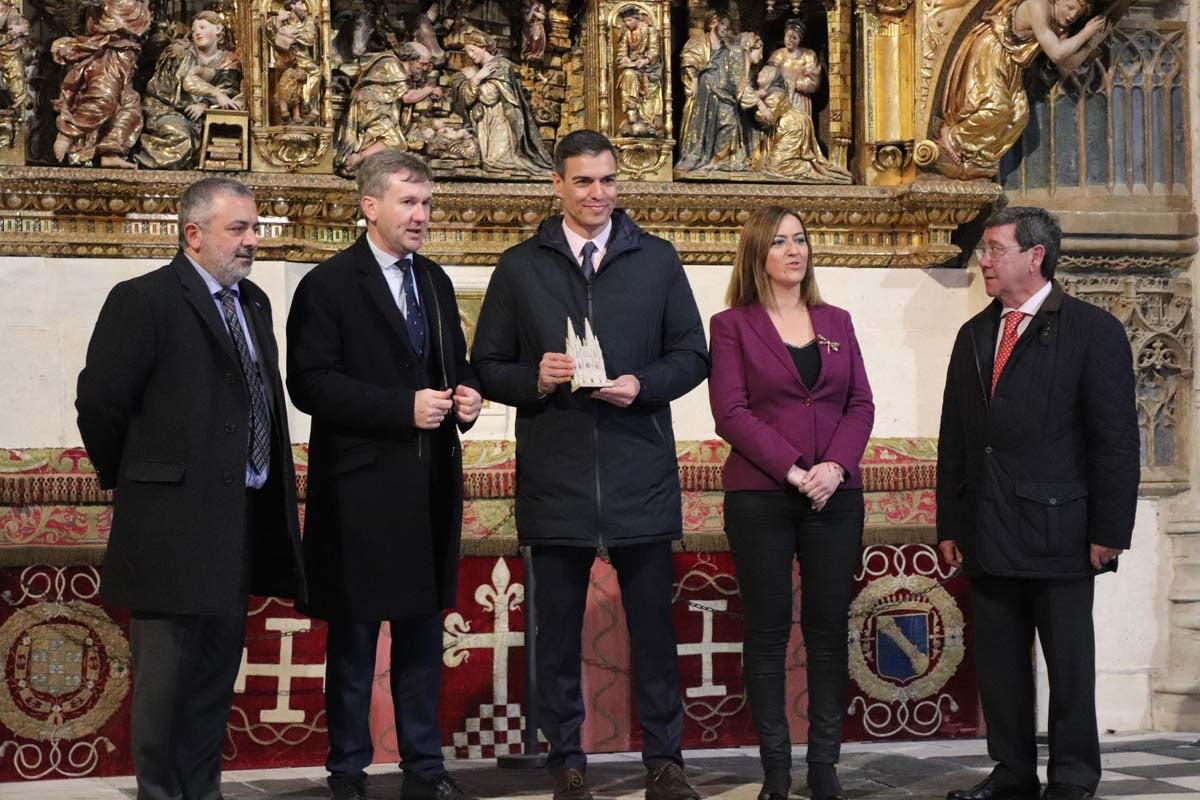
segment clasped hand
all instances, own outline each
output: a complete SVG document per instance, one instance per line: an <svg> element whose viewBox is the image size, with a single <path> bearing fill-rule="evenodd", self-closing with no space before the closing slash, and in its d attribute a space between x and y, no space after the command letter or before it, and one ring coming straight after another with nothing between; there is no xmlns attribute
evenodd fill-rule
<svg viewBox="0 0 1200 800"><path fill-rule="evenodd" d="M449 389L444 390L426 389L415 392L413 416L414 427L425 430L433 430L439 427L452 409L459 423L469 424L477 418L481 410L482 400L480 393L469 386L459 385L453 391Z"/></svg>
<svg viewBox="0 0 1200 800"><path fill-rule="evenodd" d="M843 480L842 468L836 462L824 461L807 470L794 465L789 470L787 476L788 483L795 487L802 493L809 497L814 511L821 511Z"/></svg>

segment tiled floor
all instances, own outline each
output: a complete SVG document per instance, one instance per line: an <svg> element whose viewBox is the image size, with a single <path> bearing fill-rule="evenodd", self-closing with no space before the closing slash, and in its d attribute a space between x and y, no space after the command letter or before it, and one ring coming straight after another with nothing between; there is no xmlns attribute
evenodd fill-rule
<svg viewBox="0 0 1200 800"><path fill-rule="evenodd" d="M972 785L986 775L991 766L982 740L846 745L839 772L850 799L940 798L950 789ZM1193 734L1144 734L1106 737L1102 742L1104 771L1098 797L1116 800L1180 800L1200 798L1200 736ZM755 748L696 751L686 754L688 773L705 800L755 800L761 777ZM323 800L328 796L321 767L227 772L223 789L226 800ZM492 761L460 761L448 765L464 789L482 799L549 800L549 778L544 773L498 769ZM131 777L0 784L2 800L127 800L137 795ZM593 757L587 776L598 800L641 800L644 772L636 753ZM401 776L391 765L377 765L371 769L370 796L378 800L399 800ZM805 797L802 748L797 748L793 797Z"/></svg>

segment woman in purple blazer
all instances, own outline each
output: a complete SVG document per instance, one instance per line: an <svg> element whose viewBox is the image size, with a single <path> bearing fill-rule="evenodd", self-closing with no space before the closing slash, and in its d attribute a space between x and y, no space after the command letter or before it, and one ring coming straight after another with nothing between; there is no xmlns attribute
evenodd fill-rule
<svg viewBox="0 0 1200 800"><path fill-rule="evenodd" d="M726 299L729 308L711 318L710 402L718 434L732 445L724 471L726 530L736 565L745 617L743 658L745 681L765 775L759 800L786 800L790 788L791 746L785 708L785 657L791 627L793 560L799 563L801 578L801 628L806 645L809 704L808 782L814 800L832 800L843 795L836 773L848 676L847 624L853 576L859 562L864 516L860 462L874 421L874 404L849 313L821 301L811 267L809 242L801 218L784 207L755 210L743 229Z"/></svg>

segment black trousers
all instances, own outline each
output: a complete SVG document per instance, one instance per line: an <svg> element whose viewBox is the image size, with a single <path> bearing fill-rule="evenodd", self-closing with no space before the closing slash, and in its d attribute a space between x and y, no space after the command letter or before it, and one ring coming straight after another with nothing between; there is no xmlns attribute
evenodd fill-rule
<svg viewBox="0 0 1200 800"><path fill-rule="evenodd" d="M682 765L681 745L683 716L676 639L670 611L674 572L670 542L662 542L609 548L608 553L618 577L631 649L636 706L643 735L643 762L650 768L669 761ZM597 551L590 547L534 546L532 552L535 581L537 668L540 728L551 746L547 764L550 769L586 768L586 755L581 747L580 731L585 715L581 686L582 631L590 573Z"/></svg>
<svg viewBox="0 0 1200 800"><path fill-rule="evenodd" d="M245 616L213 616L158 614L134 611L130 625L133 668L132 745L139 800L217 800L220 796L222 748L244 641Z"/></svg>
<svg viewBox="0 0 1200 800"><path fill-rule="evenodd" d="M1035 630L1041 643L1047 667L1049 684L1049 782L1078 785L1094 792L1099 781L1101 768L1095 707L1095 652L1092 610L1095 583L1091 577L1071 580L1026 579L985 576L970 578L975 628L975 660L981 701L986 723L989 756L997 762L997 777L1003 781L1031 785L1038 783L1034 678L1032 652Z"/></svg>
<svg viewBox="0 0 1200 800"><path fill-rule="evenodd" d="M737 573L744 614L743 670L764 771L786 770L791 768L791 746L786 710L786 652L792 627L794 563L799 563L801 582L801 628L807 655L809 739L806 761L833 765L839 761L848 677L848 613L854 573L860 561L864 515L862 490L838 490L820 512L814 512L807 497L795 491L732 491L725 494L724 519Z"/></svg>
<svg viewBox="0 0 1200 800"><path fill-rule="evenodd" d="M441 613L391 621L390 678L398 747L404 770L424 780L432 780L445 773L438 716L441 671L442 637ZM381 623L330 619L327 630L327 668L325 698L330 747L326 765L332 782L362 778L374 755L369 722L370 703L375 677L377 644Z"/></svg>

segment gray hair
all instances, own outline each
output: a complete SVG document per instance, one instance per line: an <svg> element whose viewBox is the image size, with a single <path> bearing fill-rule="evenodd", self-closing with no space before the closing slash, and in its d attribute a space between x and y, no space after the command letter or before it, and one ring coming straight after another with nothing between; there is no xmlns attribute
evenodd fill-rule
<svg viewBox="0 0 1200 800"><path fill-rule="evenodd" d="M193 223L204 226L211 217L212 207L216 199L221 196L231 196L244 197L255 200L253 191L237 180L224 177L210 177L194 182L185 189L178 202L178 241L180 248L186 249L187 245L185 234L186 224Z"/></svg>
<svg viewBox="0 0 1200 800"><path fill-rule="evenodd" d="M1011 224L1015 226L1015 238L1022 252L1029 250L1033 246L1040 245L1045 249L1040 268L1041 275L1047 280L1053 279L1058 257L1062 234L1060 225L1057 218L1042 208L1029 206L1010 206L994 213L984 223L984 229L1005 226Z"/></svg>
<svg viewBox="0 0 1200 800"><path fill-rule="evenodd" d="M362 161L357 171L357 180L359 200L366 196L379 197L385 195L392 175L399 176L405 181L433 183L433 173L425 161L409 153L392 150L385 150L370 155Z"/></svg>

